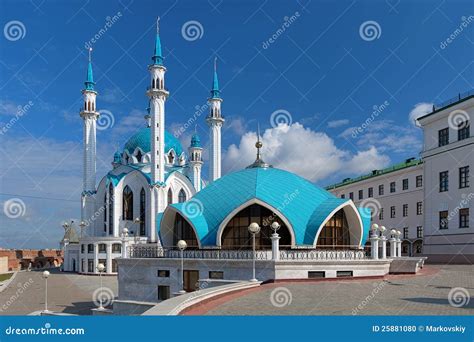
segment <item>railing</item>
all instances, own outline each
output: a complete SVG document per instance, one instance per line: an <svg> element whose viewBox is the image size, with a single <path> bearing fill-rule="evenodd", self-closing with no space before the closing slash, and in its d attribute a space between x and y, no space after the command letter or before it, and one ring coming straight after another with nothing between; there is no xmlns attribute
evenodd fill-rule
<svg viewBox="0 0 474 342"><path fill-rule="evenodd" d="M452 98L441 103L435 104L433 107L435 111L455 103L460 101L470 96L474 95L474 90L469 90L471 91L466 91L468 92L458 94L458 96Z"/></svg>
<svg viewBox="0 0 474 342"><path fill-rule="evenodd" d="M280 253L280 260L362 260L369 259L364 250L281 250Z"/></svg>

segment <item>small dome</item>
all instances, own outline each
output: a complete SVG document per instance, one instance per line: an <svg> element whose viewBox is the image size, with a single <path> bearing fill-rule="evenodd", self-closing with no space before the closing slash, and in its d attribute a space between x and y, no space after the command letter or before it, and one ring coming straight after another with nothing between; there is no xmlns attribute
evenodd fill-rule
<svg viewBox="0 0 474 342"><path fill-rule="evenodd" d="M199 147L199 148L201 147L201 143L200 138L196 132L192 137L191 140L191 145L189 146L194 147Z"/></svg>
<svg viewBox="0 0 474 342"><path fill-rule="evenodd" d="M115 163L121 163L121 157L122 159L120 151L116 151L114 154L113 161Z"/></svg>
<svg viewBox="0 0 474 342"><path fill-rule="evenodd" d="M150 127L143 127L136 133L131 137L127 141L124 146L124 150L127 150L129 154L133 154L133 153L137 147L141 149L143 153L147 153L151 151L151 136ZM178 139L173 136L172 134L165 130L165 152L166 154L173 149L176 155L179 156L183 153L183 150L181 144Z"/></svg>

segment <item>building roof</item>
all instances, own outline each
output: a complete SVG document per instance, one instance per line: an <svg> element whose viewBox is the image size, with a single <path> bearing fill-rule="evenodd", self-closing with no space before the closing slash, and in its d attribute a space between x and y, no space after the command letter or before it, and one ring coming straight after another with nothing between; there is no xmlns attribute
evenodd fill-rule
<svg viewBox="0 0 474 342"><path fill-rule="evenodd" d="M472 98L474 98L474 89L468 91L463 93L459 93L458 96L452 98L439 104L433 105L433 109L432 112L418 118L417 120L421 120L424 119L445 109L453 106L457 104L468 100Z"/></svg>
<svg viewBox="0 0 474 342"><path fill-rule="evenodd" d="M362 181L373 178L403 169L419 165L423 163L421 159L409 158L404 162L397 164L391 166L384 169L378 170L374 170L369 174L364 175L356 178L346 178L341 182L325 187L326 190L330 190L338 188L344 186Z"/></svg>
<svg viewBox="0 0 474 342"><path fill-rule="evenodd" d="M143 153L147 153L151 151L151 136L150 127L146 127L148 126L142 128L136 133L130 137L124 146L124 150L128 150L129 154L133 154L133 153L137 147L141 149ZM172 134L165 130L165 153L167 153L171 150L174 150L175 154L179 157L183 152L181 144L178 139L173 136Z"/></svg>
<svg viewBox="0 0 474 342"><path fill-rule="evenodd" d="M199 135L196 133L194 133L191 139L191 143L190 146L193 147L201 147L201 143Z"/></svg>
<svg viewBox="0 0 474 342"><path fill-rule="evenodd" d="M215 181L199 192L187 202L171 204L173 208L190 221L196 230L198 238L203 246L209 246L216 245L218 231L221 224L231 213L252 200L258 200L267 204L281 213L290 223L295 233L295 245L313 245L318 228L331 213L334 209L351 200L338 198L327 191L292 173L277 168L250 168L229 174Z"/></svg>

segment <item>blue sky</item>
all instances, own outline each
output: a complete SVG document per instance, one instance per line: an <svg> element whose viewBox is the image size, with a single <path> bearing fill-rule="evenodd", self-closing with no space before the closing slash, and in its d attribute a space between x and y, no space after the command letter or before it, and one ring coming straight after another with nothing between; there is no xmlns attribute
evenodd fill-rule
<svg viewBox="0 0 474 342"><path fill-rule="evenodd" d="M92 45L94 73L99 93L97 107L113 115L113 125L98 132L98 178L108 171L114 150L122 147L127 138L142 126L147 102L145 91L149 79L147 69L153 50L156 17L161 16L161 36L167 70L166 82L171 94L166 106L166 127L174 134L195 115L196 107L206 103L211 84L213 58L217 57L226 123L223 132L223 166L227 173L253 162L256 125L260 123L264 144L264 158L276 166L295 172L322 186L418 155L421 148L421 132L411 120L436 104L473 88L474 6L470 1L288 1L71 1L7 1L0 4L0 13L3 35L0 39L0 103L1 203L18 198L25 204L18 219L0 212L0 247L56 247L62 232L60 221L79 217L82 164L82 126L78 111L86 71L87 55L85 44L98 37ZM198 132L206 145L208 138L203 113L196 121ZM194 128L193 124L179 136L186 148ZM197 36L187 35L182 29L190 25L197 29ZM272 118L272 112L286 124L278 126ZM107 21L115 16L114 22L102 34Z"/></svg>

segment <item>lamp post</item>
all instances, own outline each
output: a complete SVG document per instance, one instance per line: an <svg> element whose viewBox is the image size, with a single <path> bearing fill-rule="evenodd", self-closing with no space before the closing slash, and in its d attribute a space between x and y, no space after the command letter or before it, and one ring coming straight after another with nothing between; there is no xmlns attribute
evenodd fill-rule
<svg viewBox="0 0 474 342"><path fill-rule="evenodd" d="M380 236L381 242L381 247L382 245L381 253L382 251L381 259L386 259L386 254L387 256L386 249L386 243L387 239L384 234L385 230L386 232L386 227L384 226L380 226L379 229L381 233L381 238Z"/></svg>
<svg viewBox="0 0 474 342"><path fill-rule="evenodd" d="M99 273L100 284L99 301L100 304L98 309L100 310L104 310L104 308L102 304L103 285L102 282L102 274L105 269L105 267L103 263L99 263L97 266L97 270Z"/></svg>
<svg viewBox="0 0 474 342"><path fill-rule="evenodd" d="M280 235L276 232L280 229L280 224L276 221L275 221L271 224L271 228L274 232L271 237L272 245L272 260L276 261L280 259L279 246Z"/></svg>
<svg viewBox="0 0 474 342"><path fill-rule="evenodd" d="M370 239L371 243L371 258L374 259L378 259L378 243L379 239L377 231L378 231L379 227L378 225L374 223L371 227L371 235Z"/></svg>
<svg viewBox="0 0 474 342"><path fill-rule="evenodd" d="M48 284L47 280L50 275L50 272L46 270L42 273L42 276L45 280L45 308L43 312L49 312L47 303L48 299Z"/></svg>
<svg viewBox="0 0 474 342"><path fill-rule="evenodd" d="M390 254L391 258L395 258L397 256L396 251L396 231L395 229L391 229L390 232L391 235L389 240L390 246Z"/></svg>
<svg viewBox="0 0 474 342"><path fill-rule="evenodd" d="M86 223L83 221L81 221L79 225L80 227L80 237L82 240L83 236L83 231L86 226Z"/></svg>
<svg viewBox="0 0 474 342"><path fill-rule="evenodd" d="M178 292L181 294L187 293L186 292L184 286L184 251L187 247L187 244L185 240L179 240L177 244L178 249L180 250L181 264L181 287L182 289Z"/></svg>
<svg viewBox="0 0 474 342"><path fill-rule="evenodd" d="M250 281L255 282L257 282L255 268L255 237L260 231L260 227L258 223L257 223L254 222L249 225L248 230L252 235L252 251L253 251L252 255L253 275L252 279L250 279Z"/></svg>
<svg viewBox="0 0 474 342"><path fill-rule="evenodd" d="M402 235L401 231L397 231L397 257L401 257L402 256L401 253L401 240L400 236Z"/></svg>
<svg viewBox="0 0 474 342"><path fill-rule="evenodd" d="M135 233L134 240L135 244L137 244L140 239L140 230L139 232L140 227L138 226L138 228ZM139 217L136 217L133 222L135 226L135 228L137 228L137 226L136 225L140 223L141 221Z"/></svg>
<svg viewBox="0 0 474 342"><path fill-rule="evenodd" d="M126 246L126 240L128 237L128 228L124 227L122 231L122 252L122 258L126 258L127 254L126 253L127 244Z"/></svg>

